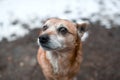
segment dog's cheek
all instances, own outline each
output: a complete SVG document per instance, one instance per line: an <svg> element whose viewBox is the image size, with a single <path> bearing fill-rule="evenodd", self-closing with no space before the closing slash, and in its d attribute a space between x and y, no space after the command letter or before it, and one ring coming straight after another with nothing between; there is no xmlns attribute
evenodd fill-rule
<svg viewBox="0 0 120 80"><path fill-rule="evenodd" d="M57 36L56 40L57 38L58 40L61 44L64 44L65 40L65 38L61 36Z"/></svg>
<svg viewBox="0 0 120 80"><path fill-rule="evenodd" d="M74 39L76 39L71 35L70 35L66 37L66 41L65 41L68 46L73 46L75 41Z"/></svg>

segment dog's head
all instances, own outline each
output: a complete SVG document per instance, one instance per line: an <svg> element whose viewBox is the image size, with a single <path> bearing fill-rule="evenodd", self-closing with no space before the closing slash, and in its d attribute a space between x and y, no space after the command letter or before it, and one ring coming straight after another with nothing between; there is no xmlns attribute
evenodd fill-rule
<svg viewBox="0 0 120 80"><path fill-rule="evenodd" d="M87 24L88 23L79 23L81 24L74 23L70 21L62 19L52 18L50 19L49 19L44 23L42 27L42 31L40 35L39 34L39 38L38 41L40 46L45 50L51 50L49 51L53 50L57 50L72 49L74 47L78 37L80 38L78 39L80 39L86 30Z"/></svg>

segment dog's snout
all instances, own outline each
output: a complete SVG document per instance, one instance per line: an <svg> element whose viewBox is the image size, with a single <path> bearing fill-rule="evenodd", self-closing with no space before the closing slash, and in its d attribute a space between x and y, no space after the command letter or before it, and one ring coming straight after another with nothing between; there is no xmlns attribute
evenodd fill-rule
<svg viewBox="0 0 120 80"><path fill-rule="evenodd" d="M46 33L45 35L41 35L39 38L39 42L42 43L47 43L49 41L49 37Z"/></svg>

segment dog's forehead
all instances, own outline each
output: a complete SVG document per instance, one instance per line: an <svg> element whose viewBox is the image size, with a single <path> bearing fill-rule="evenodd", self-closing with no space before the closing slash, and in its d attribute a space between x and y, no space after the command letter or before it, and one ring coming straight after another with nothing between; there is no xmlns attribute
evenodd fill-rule
<svg viewBox="0 0 120 80"><path fill-rule="evenodd" d="M56 25L56 26L61 24L69 27L74 27L76 25L72 22L67 20L61 19L50 19L48 20L47 20L45 24L52 25Z"/></svg>
<svg viewBox="0 0 120 80"><path fill-rule="evenodd" d="M45 24L50 26L59 27L60 24L61 26L61 23L64 27L68 28L71 32L76 32L75 22L74 24L73 22L63 19L58 19L54 18L56 19L51 19L47 20Z"/></svg>

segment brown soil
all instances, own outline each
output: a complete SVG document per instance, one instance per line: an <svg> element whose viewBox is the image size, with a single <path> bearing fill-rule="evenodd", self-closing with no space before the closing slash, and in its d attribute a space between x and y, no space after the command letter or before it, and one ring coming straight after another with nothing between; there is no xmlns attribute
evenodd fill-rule
<svg viewBox="0 0 120 80"><path fill-rule="evenodd" d="M78 80L120 80L120 27L115 27L111 29L108 30L103 27L94 24L93 26L92 24L89 30L89 36L85 42L83 42L83 45L84 59L82 63L80 72L78 76ZM31 31L30 32L30 33L24 37L12 42L7 42L7 40L5 39L1 42L0 43L0 80L45 80L41 70L36 60L37 50L38 48L37 43L37 39L39 31L39 29L35 29Z"/></svg>

